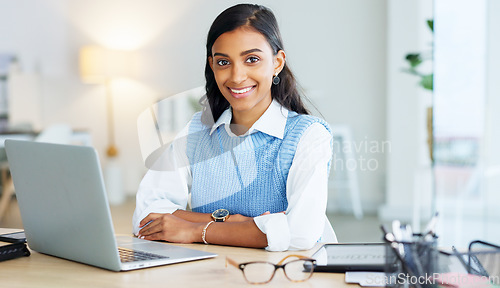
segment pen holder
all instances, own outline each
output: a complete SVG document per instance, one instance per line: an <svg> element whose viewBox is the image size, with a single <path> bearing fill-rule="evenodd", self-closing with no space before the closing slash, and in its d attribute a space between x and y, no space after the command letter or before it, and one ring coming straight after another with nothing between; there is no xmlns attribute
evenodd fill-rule
<svg viewBox="0 0 500 288"><path fill-rule="evenodd" d="M500 287L500 246L480 240L474 240L469 245L469 249L465 252L460 252L453 248L453 254L444 253L451 257L456 257L466 271L470 275L474 275L475 277L469 276L469 282L476 280L475 284L482 282L490 282L490 284L496 285L495 287ZM481 287L493 287L493 286L482 285ZM463 284L464 279L460 279Z"/></svg>
<svg viewBox="0 0 500 288"><path fill-rule="evenodd" d="M413 241L390 241L386 240L388 243L386 250L386 267L387 287L405 287L426 288L437 287L433 280L433 273L436 271L438 263L437 238L430 235L413 234Z"/></svg>

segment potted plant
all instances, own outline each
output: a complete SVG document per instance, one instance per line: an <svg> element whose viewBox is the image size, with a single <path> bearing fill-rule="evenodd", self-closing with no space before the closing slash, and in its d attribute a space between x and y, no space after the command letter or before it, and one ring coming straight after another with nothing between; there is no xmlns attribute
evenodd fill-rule
<svg viewBox="0 0 500 288"><path fill-rule="evenodd" d="M429 73L422 72L420 68L422 64L426 61L432 61L432 51L425 53L408 53L405 58L408 64L409 64L409 68L405 69L404 71L420 78L419 85L425 89L433 92L433 70ZM426 114L427 124L427 141L431 163L433 163L434 159L433 154L433 110L432 106L427 108ZM433 34L434 30L433 19L429 19L431 20L427 20L427 25Z"/></svg>

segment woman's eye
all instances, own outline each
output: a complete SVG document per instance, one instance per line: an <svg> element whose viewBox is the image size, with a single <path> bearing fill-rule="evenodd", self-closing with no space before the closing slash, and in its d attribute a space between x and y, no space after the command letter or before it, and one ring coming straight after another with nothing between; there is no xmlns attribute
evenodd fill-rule
<svg viewBox="0 0 500 288"><path fill-rule="evenodd" d="M246 62L249 63L255 63L259 61L260 59L258 57L252 56L248 58L247 58Z"/></svg>
<svg viewBox="0 0 500 288"><path fill-rule="evenodd" d="M217 65L221 66L225 66L229 64L229 61L222 59L223 60L218 60L217 63Z"/></svg>

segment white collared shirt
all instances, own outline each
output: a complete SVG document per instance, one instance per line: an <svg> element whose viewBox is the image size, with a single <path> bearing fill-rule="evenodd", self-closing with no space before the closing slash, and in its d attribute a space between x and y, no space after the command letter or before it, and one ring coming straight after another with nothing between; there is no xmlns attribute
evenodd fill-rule
<svg viewBox="0 0 500 288"><path fill-rule="evenodd" d="M312 248L319 238L321 242L337 242L335 234L326 216L326 207L328 195L328 182L327 163L332 155L331 142L332 136L321 123L315 123L307 128L300 140L287 178L286 191L288 206L285 212L254 217L254 221L257 226L267 237L268 245L266 249L270 251L301 250ZM186 152L189 123L165 152L168 158L175 162L176 171L157 171L149 170L141 182L136 198L136 208L133 218L134 233L138 234L140 221L151 213L172 213L179 209L186 209L189 199L189 189L192 179L189 162ZM265 112L244 135L237 136L231 131L230 127L232 112L230 108L224 111L212 128L210 134L218 127L223 125L230 137L242 137L259 131L283 140L285 127L289 111L274 100Z"/></svg>

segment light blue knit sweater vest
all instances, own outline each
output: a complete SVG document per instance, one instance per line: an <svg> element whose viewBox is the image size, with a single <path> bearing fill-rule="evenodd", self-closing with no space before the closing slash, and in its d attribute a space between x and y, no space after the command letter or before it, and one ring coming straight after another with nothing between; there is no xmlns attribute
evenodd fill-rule
<svg viewBox="0 0 500 288"><path fill-rule="evenodd" d="M201 112L195 114L192 119L187 140L187 153L190 163L192 176L191 199L192 210L196 212L210 213L220 208L225 208L232 214L240 214L250 217L255 217L267 211L275 213L287 210L286 185L288 175L300 138L309 126L316 122L323 124L331 134L329 126L324 120L310 115L300 115L290 110L286 124L283 139L276 138L260 131L243 137L232 137L228 135L224 126L220 126L210 135L211 128L201 123Z"/></svg>

